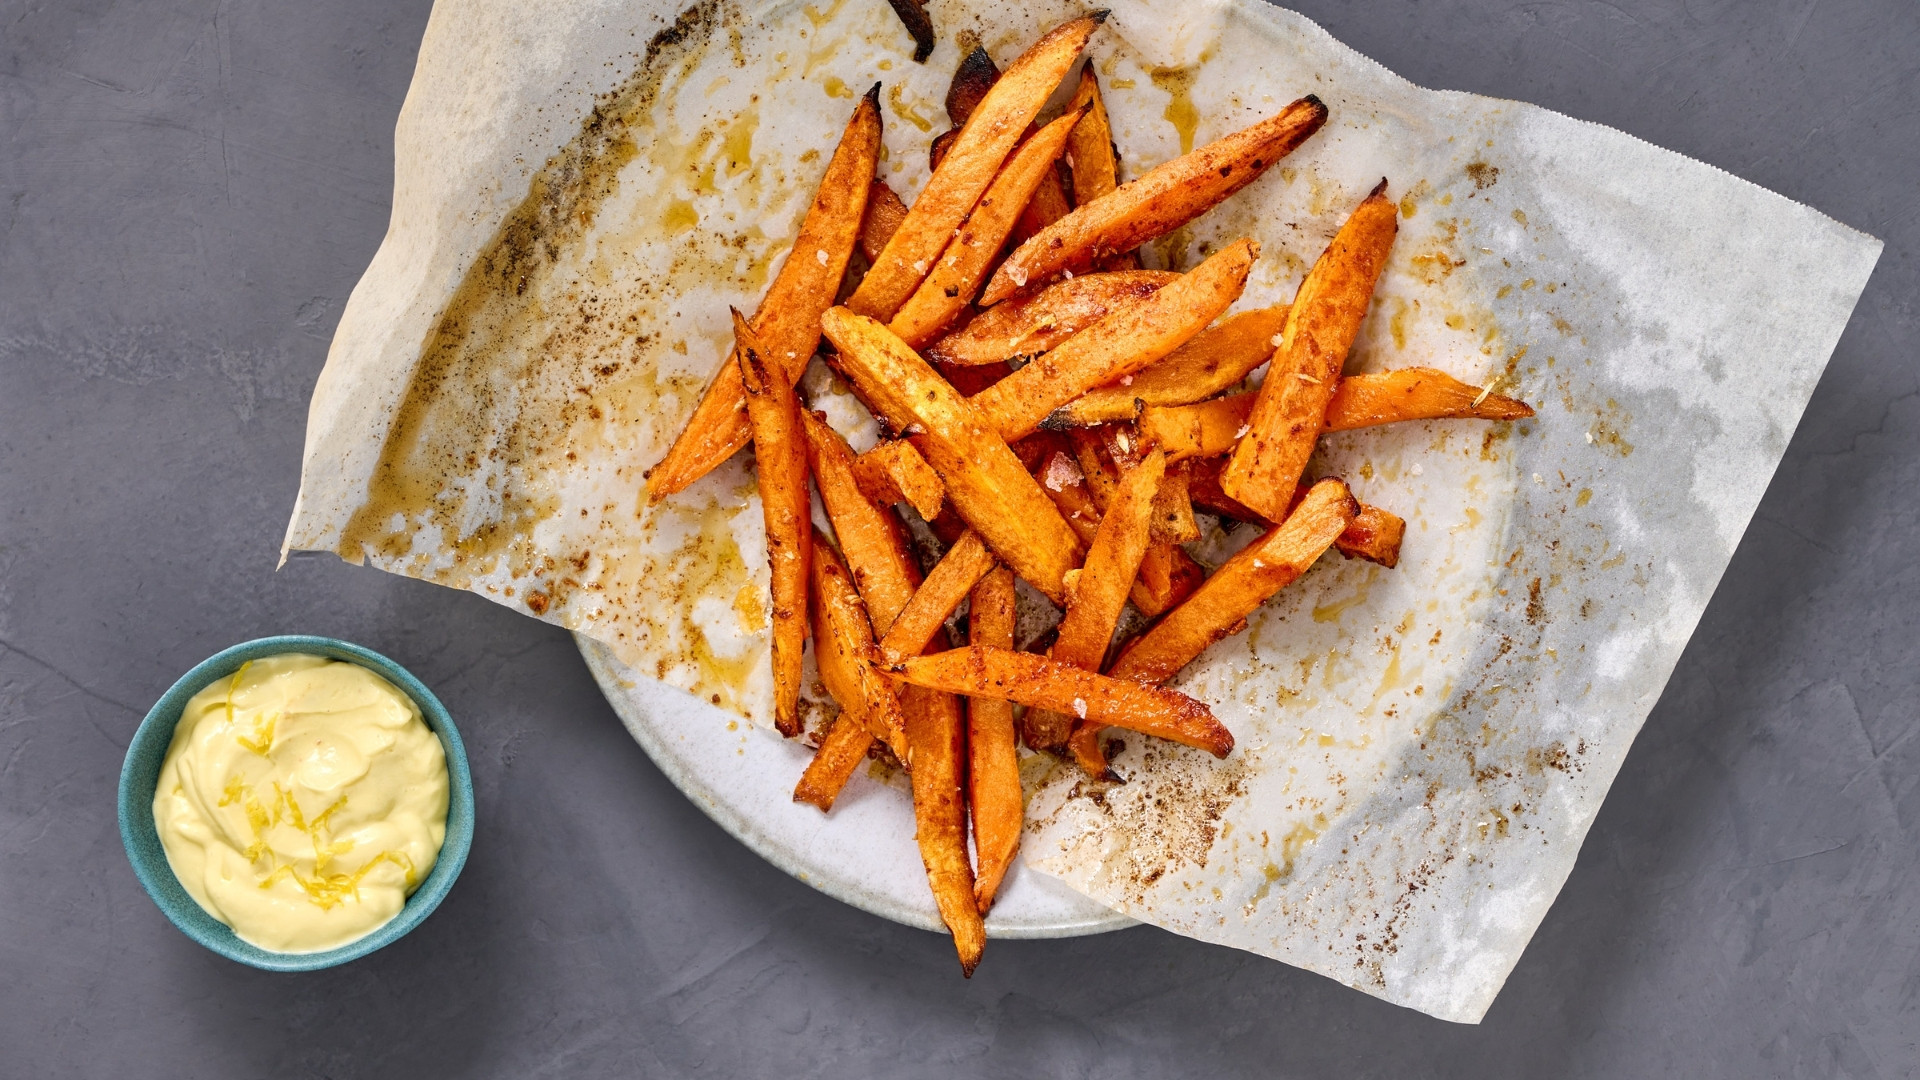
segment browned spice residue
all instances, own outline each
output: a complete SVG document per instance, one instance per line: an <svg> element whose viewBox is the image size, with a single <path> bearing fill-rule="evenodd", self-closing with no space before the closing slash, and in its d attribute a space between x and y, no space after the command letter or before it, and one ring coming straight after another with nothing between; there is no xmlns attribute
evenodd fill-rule
<svg viewBox="0 0 1920 1080"><path fill-rule="evenodd" d="M552 515L557 501L541 492L533 467L544 450L564 444L576 412L591 416L592 402L562 394L557 408L524 391L545 379L573 381L566 373L543 370L550 360L544 341L526 337L545 323L537 284L551 273L560 255L589 231L601 206L617 188L619 171L636 155L635 131L654 102L662 75L689 43L706 42L719 7L713 0L690 7L650 42L644 59L625 84L596 103L578 134L533 177L527 198L507 216L494 240L476 257L427 341L369 484L368 497L343 532L339 553L356 562L366 550L395 559L409 556L417 530L438 525L444 544L454 548L455 573L465 578L494 571L503 557L516 578L537 570L528 537L534 524ZM585 319L611 314L584 311Z"/></svg>

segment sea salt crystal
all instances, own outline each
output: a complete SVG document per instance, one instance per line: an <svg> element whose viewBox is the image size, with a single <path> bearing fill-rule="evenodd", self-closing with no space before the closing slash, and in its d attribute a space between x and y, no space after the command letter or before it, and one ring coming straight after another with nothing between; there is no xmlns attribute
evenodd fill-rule
<svg viewBox="0 0 1920 1080"><path fill-rule="evenodd" d="M1424 470L1422 465L1418 463L1415 463L1410 470L1410 474L1417 477L1423 475Z"/></svg>
<svg viewBox="0 0 1920 1080"><path fill-rule="evenodd" d="M1074 461L1062 452L1056 452L1049 461L1042 475L1043 482L1048 489L1057 492L1069 485L1077 485L1083 481L1084 476Z"/></svg>
<svg viewBox="0 0 1920 1080"><path fill-rule="evenodd" d="M1018 266L1008 267L1008 273L1010 278L1017 287L1022 287L1027 283L1028 275L1024 269Z"/></svg>
<svg viewBox="0 0 1920 1080"><path fill-rule="evenodd" d="M925 259L916 261L912 266L915 273L924 275L927 271L928 265Z"/></svg>
<svg viewBox="0 0 1920 1080"><path fill-rule="evenodd" d="M1126 375L1120 380L1121 386L1131 386L1134 380L1134 375Z"/></svg>
<svg viewBox="0 0 1920 1080"><path fill-rule="evenodd" d="M1244 423L1236 432L1234 436L1236 440L1244 437L1250 432L1250 425Z"/></svg>
<svg viewBox="0 0 1920 1080"><path fill-rule="evenodd" d="M816 251L816 256L818 263L822 266L828 266L830 259L828 253L823 249Z"/></svg>
<svg viewBox="0 0 1920 1080"><path fill-rule="evenodd" d="M1088 714L1088 706L1084 699L1076 697L1073 701L1073 705L1074 711L1077 717L1084 720Z"/></svg>

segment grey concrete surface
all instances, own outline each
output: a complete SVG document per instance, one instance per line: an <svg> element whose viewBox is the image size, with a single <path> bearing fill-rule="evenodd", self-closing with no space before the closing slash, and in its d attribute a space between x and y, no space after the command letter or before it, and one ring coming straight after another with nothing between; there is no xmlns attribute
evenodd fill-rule
<svg viewBox="0 0 1920 1080"><path fill-rule="evenodd" d="M1075 942L998 942L971 983L958 979L946 942L839 905L759 861L679 796L623 733L564 634L473 597L312 557L272 570L296 484L305 402L346 296L383 235L391 180L391 133L429 6L424 0L5 0L0 3L0 1077L1068 1076L1619 1077L1916 1076L1920 1065L1920 367L1915 364L1920 233L1920 9L1909 0L1400 0L1302 5L1339 37L1418 82L1535 101L1704 159L1885 238L1886 253L1739 554L1597 822L1572 878L1483 1026L1448 1026L1271 962L1143 928ZM301 976L262 974L216 959L173 930L135 884L114 829L114 783L128 736L149 702L189 665L234 640L292 630L343 635L393 655L436 687L464 726L478 790L479 828L467 870L440 912L400 944L337 971Z"/></svg>

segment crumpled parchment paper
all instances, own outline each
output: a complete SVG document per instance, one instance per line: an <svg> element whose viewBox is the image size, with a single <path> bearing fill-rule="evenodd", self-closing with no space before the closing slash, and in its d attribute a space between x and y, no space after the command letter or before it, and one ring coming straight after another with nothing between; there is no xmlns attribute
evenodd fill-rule
<svg viewBox="0 0 1920 1080"><path fill-rule="evenodd" d="M1346 476L1361 498L1408 518L1403 563L1393 572L1331 556L1174 683L1211 703L1240 741L1227 762L1134 736L1115 760L1127 783L1096 787L1066 768L1034 771L1026 862L1118 910L1177 932L1271 956L1447 1020L1480 1019L1560 888L1627 748L1662 689L1750 518L1879 253L1880 244L1805 207L1624 134L1526 105L1411 86L1292 13L1258 3L1121 0L1088 51L1101 76L1127 176L1249 123L1310 91L1331 107L1329 126L1263 179L1147 255L1175 268L1240 235L1264 249L1240 308L1286 300L1347 213L1383 175L1402 208L1401 236L1348 370L1430 365L1531 401L1540 415L1523 423L1428 422L1330 435L1313 472ZM300 493L285 543L474 591L606 643L630 672L691 691L716 724L738 714L770 739L763 533L745 453L677 498L648 509L641 475L675 435L728 345L728 305L751 309L780 260L856 95L885 83L886 177L906 197L918 189L963 31L1004 62L1076 8L1059 2L932 3L942 43L924 67L884 0L827 0L814 4L440 0L398 125L394 213L387 238L348 304L312 402ZM859 447L875 432L817 364L805 386ZM1251 536L1214 530L1193 551L1212 564Z"/></svg>

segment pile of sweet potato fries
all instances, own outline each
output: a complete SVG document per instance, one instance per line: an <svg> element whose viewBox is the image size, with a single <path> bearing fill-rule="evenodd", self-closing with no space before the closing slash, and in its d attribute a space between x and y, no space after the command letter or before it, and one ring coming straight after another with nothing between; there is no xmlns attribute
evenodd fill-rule
<svg viewBox="0 0 1920 1080"><path fill-rule="evenodd" d="M1141 269L1135 249L1186 224L1252 182L1323 126L1328 110L1315 96L1123 183L1094 71L1083 65L1074 97L1056 120L1038 117L1105 17L1099 11L1056 27L1002 71L978 48L962 62L945 105L956 128L933 140L931 176L910 207L874 174L882 146L877 87L858 103L786 261L751 319L734 312L735 343L682 434L647 479L652 500L673 496L752 442L769 546L776 727L799 736L803 649L811 636L821 683L842 708L794 793L826 812L859 764L882 745L910 776L918 840L934 897L969 975L984 949L983 919L1018 848L1023 812L1017 745L1070 756L1091 775L1113 782L1100 732L1121 727L1227 756L1235 740L1204 703L1161 686L1214 642L1243 629L1251 613L1330 549L1395 566L1405 522L1386 510L1359 504L1339 478L1303 478L1319 433L1420 418L1531 416L1527 405L1425 368L1344 377L1341 372L1396 234L1397 214L1381 183L1350 215L1288 304L1228 315L1260 253L1251 238L1224 245L1184 274ZM797 384L825 335L829 361L893 437L861 455L801 399ZM1263 528L1261 537L1209 574L1180 547L1201 537L1196 511ZM1015 649L1015 577L1065 610L1046 656ZM918 517L946 548L923 576L903 516ZM1114 638L1130 602L1146 628L1116 650ZM811 525L809 477L834 530L830 538ZM967 602L964 648L949 640L948 620ZM1257 390L1239 391L1262 363L1269 367Z"/></svg>

